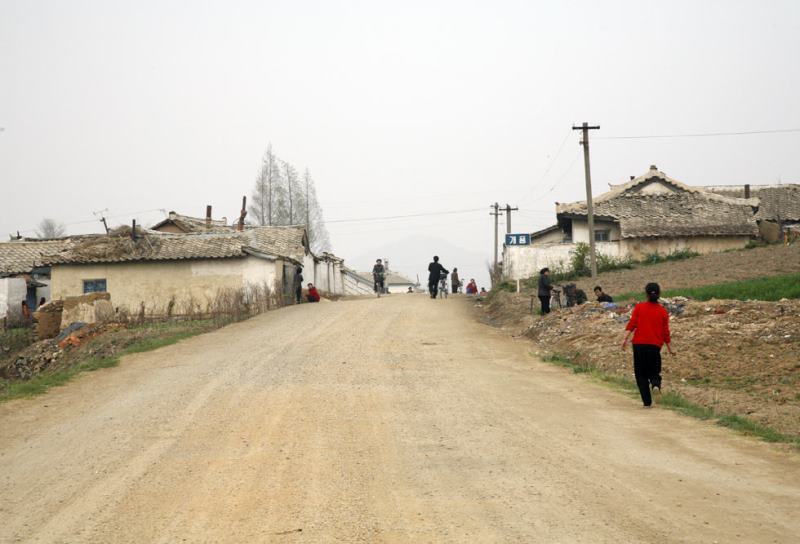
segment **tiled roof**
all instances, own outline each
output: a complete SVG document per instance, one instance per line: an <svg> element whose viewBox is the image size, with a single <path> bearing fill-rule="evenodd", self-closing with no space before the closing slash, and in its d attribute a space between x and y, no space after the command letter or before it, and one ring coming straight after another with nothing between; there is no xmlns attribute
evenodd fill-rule
<svg viewBox="0 0 800 544"><path fill-rule="evenodd" d="M210 226L207 226L205 218L193 217L170 212L169 216L165 219L153 226L150 230L158 230L167 225L172 224L185 233L206 232L217 232L221 233L230 232L236 232L236 227L227 225L225 220L211 220Z"/></svg>
<svg viewBox="0 0 800 544"><path fill-rule="evenodd" d="M41 256L61 251L72 246L75 242L70 238L36 241L13 241L0 243L0 275L10 275L26 273L30 273L34 267L42 264Z"/></svg>
<svg viewBox="0 0 800 544"><path fill-rule="evenodd" d="M649 237L739 235L758 235L758 230L753 209L759 202L755 199L733 198L709 192L697 187L691 187L668 177L653 166L647 173L602 195L593 200L595 216L619 221L622 238ZM586 201L557 205L558 215L587 215Z"/></svg>
<svg viewBox="0 0 800 544"><path fill-rule="evenodd" d="M758 209L756 213L756 220L765 220L800 221L800 184L784 184L780 185L750 185L750 196L758 199ZM744 198L744 186L711 186L703 188L713 193L736 198Z"/></svg>
<svg viewBox="0 0 800 544"><path fill-rule="evenodd" d="M128 236L109 236L101 235L85 239L66 250L46 257L45 261L52 264L69 264L110 263L140 261L160 261L202 259L218 259L243 257L254 252L301 261L305 253L305 227L290 226L292 227L258 227L239 232L180 234L152 234L139 237L135 242Z"/></svg>

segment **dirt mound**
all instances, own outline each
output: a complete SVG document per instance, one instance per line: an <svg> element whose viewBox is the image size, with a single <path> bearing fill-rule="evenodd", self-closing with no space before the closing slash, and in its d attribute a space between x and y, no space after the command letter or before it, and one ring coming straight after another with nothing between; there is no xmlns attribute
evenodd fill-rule
<svg viewBox="0 0 800 544"><path fill-rule="evenodd" d="M581 278L575 282L579 288L584 289L590 296L595 285L599 284L612 296L642 291L646 283L653 281L658 282L664 290L693 287L795 273L800 272L800 244L796 243L791 245L774 245L745 250L708 254L680 261L675 261L649 265L639 265L634 268L602 273L595 282L589 278Z"/></svg>
<svg viewBox="0 0 800 544"><path fill-rule="evenodd" d="M679 353L676 358L664 358L665 387L675 389L691 400L720 412L744 415L787 434L800 437L800 301L761 302L717 301L698 302L682 299L669 303L674 349ZM620 345L632 306L605 307L596 302L551 313L547 316L534 320L523 333L537 343L542 353L557 353L569 356L609 373L632 377L631 352L621 352Z"/></svg>

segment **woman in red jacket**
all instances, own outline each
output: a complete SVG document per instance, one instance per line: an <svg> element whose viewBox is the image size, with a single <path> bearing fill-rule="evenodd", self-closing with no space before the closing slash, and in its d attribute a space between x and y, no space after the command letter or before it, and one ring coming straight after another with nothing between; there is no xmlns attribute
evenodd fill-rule
<svg viewBox="0 0 800 544"><path fill-rule="evenodd" d="M660 294L660 286L656 283L648 283L645 288L647 301L636 305L633 310L630 320L626 327L627 332L622 345L623 351L626 347L632 333L633 336L634 373L644 406L651 407L653 398L660 401L661 389L661 347L666 344L668 352L674 356L675 354L671 347L671 339L669 327L669 315L665 308L658 302ZM652 385L652 397L650 388Z"/></svg>

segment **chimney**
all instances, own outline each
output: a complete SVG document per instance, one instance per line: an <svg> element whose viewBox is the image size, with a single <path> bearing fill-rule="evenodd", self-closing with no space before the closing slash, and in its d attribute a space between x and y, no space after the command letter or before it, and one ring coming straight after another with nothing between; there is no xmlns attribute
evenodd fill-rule
<svg viewBox="0 0 800 544"><path fill-rule="evenodd" d="M745 184L744 187L744 197L745 199L749 199L751 195L750 185L749 184Z"/></svg>
<svg viewBox="0 0 800 544"><path fill-rule="evenodd" d="M635 176L633 175L631 175L629 176L631 181L635 179Z"/></svg>
<svg viewBox="0 0 800 544"><path fill-rule="evenodd" d="M237 228L238 231L243 231L244 224L244 220L247 213L246 208L246 196L243 196L242 203L242 208L240 212L240 216L238 221Z"/></svg>
<svg viewBox="0 0 800 544"><path fill-rule="evenodd" d="M177 213L174 211L170 211L169 214L169 219L173 220L177 218Z"/></svg>
<svg viewBox="0 0 800 544"><path fill-rule="evenodd" d="M207 204L206 211L205 225L208 230L211 226L212 216L212 206Z"/></svg>
<svg viewBox="0 0 800 544"><path fill-rule="evenodd" d="M650 165L650 170L655 171L657 171L657 166L655 165Z"/></svg>
<svg viewBox="0 0 800 544"><path fill-rule="evenodd" d="M131 237L133 241L136 241L136 221L134 218L132 221Z"/></svg>

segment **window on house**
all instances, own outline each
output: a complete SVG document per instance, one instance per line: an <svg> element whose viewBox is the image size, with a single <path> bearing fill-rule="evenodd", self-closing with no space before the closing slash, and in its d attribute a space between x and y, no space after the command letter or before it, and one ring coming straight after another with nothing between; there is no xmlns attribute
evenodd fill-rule
<svg viewBox="0 0 800 544"><path fill-rule="evenodd" d="M595 239L596 242L606 242L610 240L610 230L604 229L606 230L596 230L594 231Z"/></svg>
<svg viewBox="0 0 800 544"><path fill-rule="evenodd" d="M83 294L98 292L107 292L107 284L106 279L92 279L90 280L83 280Z"/></svg>

